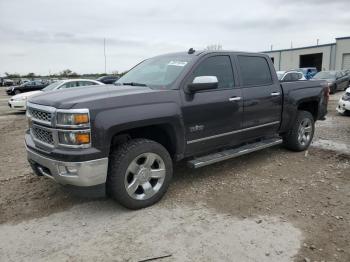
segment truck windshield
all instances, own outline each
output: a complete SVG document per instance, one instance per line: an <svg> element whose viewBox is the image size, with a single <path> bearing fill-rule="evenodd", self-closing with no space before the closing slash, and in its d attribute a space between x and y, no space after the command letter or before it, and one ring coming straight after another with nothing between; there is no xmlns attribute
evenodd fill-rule
<svg viewBox="0 0 350 262"><path fill-rule="evenodd" d="M148 59L142 62L133 68L127 73L117 81L114 84L118 85L147 86L153 88L168 88L177 78L183 70L187 67L193 56L187 55L171 55L169 56L161 56Z"/></svg>

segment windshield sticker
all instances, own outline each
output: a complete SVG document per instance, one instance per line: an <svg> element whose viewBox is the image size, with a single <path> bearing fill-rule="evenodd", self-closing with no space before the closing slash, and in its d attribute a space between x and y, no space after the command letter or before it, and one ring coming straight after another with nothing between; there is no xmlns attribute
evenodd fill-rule
<svg viewBox="0 0 350 262"><path fill-rule="evenodd" d="M189 62L177 61L170 61L168 64L168 66L178 66L183 67Z"/></svg>

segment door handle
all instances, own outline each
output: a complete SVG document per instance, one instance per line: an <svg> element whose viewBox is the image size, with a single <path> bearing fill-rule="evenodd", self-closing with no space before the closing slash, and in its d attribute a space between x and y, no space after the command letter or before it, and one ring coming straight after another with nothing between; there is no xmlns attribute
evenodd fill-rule
<svg viewBox="0 0 350 262"><path fill-rule="evenodd" d="M229 98L229 101L233 102L231 101L237 101L241 100L241 97L230 97L232 98Z"/></svg>
<svg viewBox="0 0 350 262"><path fill-rule="evenodd" d="M282 93L278 92L273 92L272 91L271 96L278 96Z"/></svg>

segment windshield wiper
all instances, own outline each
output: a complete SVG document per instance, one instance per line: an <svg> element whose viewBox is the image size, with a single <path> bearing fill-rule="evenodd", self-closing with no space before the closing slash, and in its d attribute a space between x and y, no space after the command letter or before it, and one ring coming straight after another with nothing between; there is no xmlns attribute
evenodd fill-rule
<svg viewBox="0 0 350 262"><path fill-rule="evenodd" d="M146 88L147 85L142 83L132 82L125 82L120 84L124 85L137 86L145 86Z"/></svg>

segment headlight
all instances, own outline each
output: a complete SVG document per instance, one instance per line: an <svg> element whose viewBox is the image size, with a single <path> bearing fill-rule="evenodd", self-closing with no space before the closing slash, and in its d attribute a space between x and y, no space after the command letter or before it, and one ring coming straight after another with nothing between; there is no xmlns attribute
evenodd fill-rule
<svg viewBox="0 0 350 262"><path fill-rule="evenodd" d="M27 97L25 96L22 97L13 99L15 101L23 101L27 100Z"/></svg>
<svg viewBox="0 0 350 262"><path fill-rule="evenodd" d="M70 127L89 127L90 125L90 120L89 113L88 109L80 109L78 110L72 110L72 112L68 112L71 110L63 111L57 111L56 120L57 126Z"/></svg>
<svg viewBox="0 0 350 262"><path fill-rule="evenodd" d="M79 146L84 147L88 147L90 144L90 131L83 130L81 131L58 131L58 136L59 142L61 145L68 146L76 147Z"/></svg>
<svg viewBox="0 0 350 262"><path fill-rule="evenodd" d="M342 96L342 100L346 101L350 101L350 93L346 93Z"/></svg>

